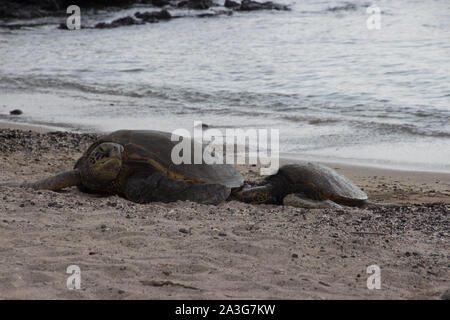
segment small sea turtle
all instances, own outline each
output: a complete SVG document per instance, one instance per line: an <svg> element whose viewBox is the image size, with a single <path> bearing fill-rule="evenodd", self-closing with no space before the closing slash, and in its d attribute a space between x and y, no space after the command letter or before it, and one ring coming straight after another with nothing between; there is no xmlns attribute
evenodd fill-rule
<svg viewBox="0 0 450 320"><path fill-rule="evenodd" d="M362 206L373 203L369 201L367 195L351 181L334 170L325 166L319 164L308 162L301 162L293 164L288 164L280 167L277 173L266 178L260 185L252 187L245 187L235 193L240 201L256 203L274 203L300 207L316 208L335 207L340 207L338 204L350 206Z"/></svg>
<svg viewBox="0 0 450 320"><path fill-rule="evenodd" d="M258 186L244 186L244 177L230 164L174 164L171 157L173 148L179 141L172 141L170 132L121 130L102 137L92 144L77 162L73 170L63 172L52 177L31 183L0 183L0 186L17 186L37 189L60 190L67 187L74 186L85 192L111 194L116 194L138 203L144 203L160 201L165 202L184 200L210 204L217 204L228 199L233 199L256 204L280 204L311 207L336 206L334 202L346 205L360 206L366 203L367 195L349 180L331 169L321 165L310 163L293 164L282 166L275 175L269 176Z"/></svg>

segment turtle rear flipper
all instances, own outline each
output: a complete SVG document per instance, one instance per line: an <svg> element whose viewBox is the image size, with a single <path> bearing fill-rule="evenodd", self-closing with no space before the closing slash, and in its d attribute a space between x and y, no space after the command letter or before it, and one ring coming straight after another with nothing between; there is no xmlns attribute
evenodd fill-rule
<svg viewBox="0 0 450 320"><path fill-rule="evenodd" d="M399 205L394 203L390 203L376 202L368 200L365 200L361 205L361 207L365 208L378 207L398 207Z"/></svg>
<svg viewBox="0 0 450 320"><path fill-rule="evenodd" d="M283 200L283 205L288 206L298 207L312 209L324 209L329 208L342 209L342 206L330 200L315 200L308 198L306 195L299 193L295 194L290 194L286 196Z"/></svg>
<svg viewBox="0 0 450 320"><path fill-rule="evenodd" d="M76 186L81 184L81 180L80 173L77 169L63 172L51 177L40 180L35 182L26 183L16 183L10 182L0 183L0 186L14 187L31 188L37 190L48 190L57 191L63 189L67 187Z"/></svg>

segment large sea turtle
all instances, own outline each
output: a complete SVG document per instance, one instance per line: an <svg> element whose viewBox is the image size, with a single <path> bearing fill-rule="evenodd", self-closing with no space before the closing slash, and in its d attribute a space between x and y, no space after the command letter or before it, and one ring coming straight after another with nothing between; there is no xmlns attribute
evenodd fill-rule
<svg viewBox="0 0 450 320"><path fill-rule="evenodd" d="M184 200L210 204L217 204L228 199L235 199L250 203L280 204L311 207L338 206L333 203L356 206L364 205L367 201L367 195L349 180L328 167L308 162L285 165L280 168L276 174L269 176L256 186L244 185L244 177L230 164L174 164L171 157L172 151L178 141L171 141L171 133L153 131L120 130L104 136L95 141L76 163L74 169L36 182L28 183L0 183L0 186L17 186L37 189L60 190L67 187L76 186L82 191L94 193L116 194L138 203L146 203L158 201L165 202Z"/></svg>

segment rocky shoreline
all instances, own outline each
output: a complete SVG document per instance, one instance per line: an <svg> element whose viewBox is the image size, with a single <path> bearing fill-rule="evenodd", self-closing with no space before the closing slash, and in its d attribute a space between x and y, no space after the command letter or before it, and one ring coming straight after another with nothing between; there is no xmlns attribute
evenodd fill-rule
<svg viewBox="0 0 450 320"><path fill-rule="evenodd" d="M234 11L247 11L270 10L287 11L291 10L288 6L274 3L270 1L266 2L258 2L250 0L242 0L241 4L230 0L226 0L223 7L219 6L210 0L185 0L179 1L157 0L152 4L157 7L163 7L164 9L157 11L137 12L132 16L127 16L116 19L109 23L105 22L96 23L93 27L83 27L86 28L114 28L122 26L139 25L149 23L157 23L160 21L167 21L173 19L189 17L208 18L223 15L232 15ZM201 10L215 9L206 13L179 15L173 15L167 10L171 8ZM67 29L67 25L62 23L59 28L62 29Z"/></svg>
<svg viewBox="0 0 450 320"><path fill-rule="evenodd" d="M14 0L8 1L9 0L0 2L0 19L26 19L39 18L49 16L59 16L66 15L66 8L70 5L74 4L73 1L63 0ZM144 1L128 0L98 0L90 1L80 0L76 3L81 7L95 9L111 7L117 7L124 8Z"/></svg>
<svg viewBox="0 0 450 320"><path fill-rule="evenodd" d="M102 1L79 1L76 3L82 10L87 9L121 9L128 8L134 5L150 5L156 8L165 8L160 12L164 12L165 18L161 19L156 15L146 19L137 17L126 17L118 19L109 24L99 24L98 28L110 27L114 27L122 25L140 24L159 21L177 17L172 15L168 18L166 12L171 9L206 10L212 8L221 9L212 13L195 15L193 16L206 17L225 14L231 15L233 11L247 11L270 10L289 11L290 7L286 5L275 3L271 1L259 2L251 0L244 0L240 1L226 0L222 6L211 0L124 0ZM25 19L40 18L50 16L67 16L66 8L74 2L61 0L49 0L39 1L35 0L17 1L12 1L0 2L0 19L4 20L17 19Z"/></svg>

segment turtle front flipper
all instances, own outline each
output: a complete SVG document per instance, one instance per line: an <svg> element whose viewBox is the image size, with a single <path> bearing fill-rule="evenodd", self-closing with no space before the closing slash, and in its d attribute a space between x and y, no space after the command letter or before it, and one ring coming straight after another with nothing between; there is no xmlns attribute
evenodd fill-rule
<svg viewBox="0 0 450 320"><path fill-rule="evenodd" d="M199 184L186 181L172 179L158 172L146 178L138 177L130 177L127 181L125 188L125 197L130 200L137 203L164 202L174 202L179 200L184 201L191 201L206 204L212 204L216 205L226 200L230 194L230 188L219 184Z"/></svg>
<svg viewBox="0 0 450 320"><path fill-rule="evenodd" d="M253 204L282 204L283 199L286 195L290 193L290 186L289 182L282 175L277 174L266 177L262 183L256 186L249 186L247 185L233 193L232 197L240 201Z"/></svg>
<svg viewBox="0 0 450 320"><path fill-rule="evenodd" d="M30 188L38 190L48 190L57 191L63 189L67 187L76 186L81 184L81 180L80 173L77 169L74 170L66 171L58 174L54 176L40 180L35 182L25 183L14 183L10 182L0 183L0 186L15 187Z"/></svg>
<svg viewBox="0 0 450 320"><path fill-rule="evenodd" d="M254 204L279 204L279 199L274 193L274 189L272 185L266 184L267 185L253 186L245 186L241 189L233 193L232 199L236 199L243 202Z"/></svg>

